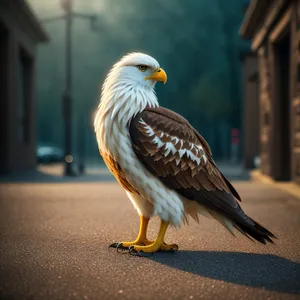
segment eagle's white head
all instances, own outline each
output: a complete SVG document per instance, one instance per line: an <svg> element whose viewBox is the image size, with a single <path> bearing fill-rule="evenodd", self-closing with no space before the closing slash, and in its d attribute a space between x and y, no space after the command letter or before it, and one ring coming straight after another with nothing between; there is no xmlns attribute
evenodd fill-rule
<svg viewBox="0 0 300 300"><path fill-rule="evenodd" d="M120 61L115 64L109 73L107 77L103 86L103 92L109 89L113 86L118 86L122 85L126 86L130 85L133 88L142 88L146 90L152 90L154 86L157 81L162 81L166 84L167 78L166 73L160 67L158 62L152 57L146 54L140 53L131 53L124 56Z"/></svg>
<svg viewBox="0 0 300 300"><path fill-rule="evenodd" d="M126 125L130 119L147 106L154 107L158 106L157 98L155 94L154 87L157 81L167 82L167 76L164 70L160 67L158 62L152 57L146 54L140 53L130 53L125 56L118 62L114 65L108 74L102 88L102 93L99 107L95 121L95 127L99 125L99 122L103 121L105 117L109 117L112 121L118 121L122 125Z"/></svg>

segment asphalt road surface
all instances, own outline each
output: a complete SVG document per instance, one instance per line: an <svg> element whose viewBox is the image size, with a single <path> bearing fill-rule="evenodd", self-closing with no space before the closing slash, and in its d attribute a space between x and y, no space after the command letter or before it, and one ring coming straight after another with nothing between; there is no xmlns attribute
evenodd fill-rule
<svg viewBox="0 0 300 300"><path fill-rule="evenodd" d="M176 253L157 253L148 258L120 254L114 249L108 247L109 243L136 238L139 223L139 219L123 190L114 182L52 182L47 183L0 183L0 228L1 232L0 283L0 299L64 299L239 299L300 299L300 201L269 185L247 182L236 182L235 186L243 198L242 206L247 213L265 226L279 237L275 246L255 243L238 234L238 238L234 238L214 220L201 217L199 225L193 221L179 230L169 228L166 241L170 243L178 243L180 250ZM154 237L158 229L158 219L150 223L149 236Z"/></svg>

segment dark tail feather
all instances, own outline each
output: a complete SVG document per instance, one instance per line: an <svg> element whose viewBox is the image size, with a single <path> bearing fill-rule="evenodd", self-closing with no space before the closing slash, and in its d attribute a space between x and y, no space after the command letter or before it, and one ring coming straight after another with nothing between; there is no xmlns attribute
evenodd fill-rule
<svg viewBox="0 0 300 300"><path fill-rule="evenodd" d="M240 201L241 203L242 201L240 195L238 193L226 177L222 174L221 174L226 183L234 197Z"/></svg>
<svg viewBox="0 0 300 300"><path fill-rule="evenodd" d="M257 222L249 217L249 219L245 222L241 223L239 222L234 224L235 228L241 232L243 234L252 240L251 237L260 242L261 243L266 244L266 241L270 243L275 244L273 240L271 238L277 238L274 234L269 231Z"/></svg>

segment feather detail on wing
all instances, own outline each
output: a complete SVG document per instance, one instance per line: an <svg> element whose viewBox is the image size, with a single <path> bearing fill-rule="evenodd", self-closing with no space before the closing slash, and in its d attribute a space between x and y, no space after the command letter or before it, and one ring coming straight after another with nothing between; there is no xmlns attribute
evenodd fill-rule
<svg viewBox="0 0 300 300"><path fill-rule="evenodd" d="M159 107L144 110L133 119L130 125L130 133L134 149L138 157L149 170L158 177L169 187L175 189L184 189L193 188L198 191L204 189L209 191L214 190L218 190L233 194L237 199L241 199L238 194L218 169L213 161L211 151L207 143L193 127L182 117L169 110Z"/></svg>
<svg viewBox="0 0 300 300"><path fill-rule="evenodd" d="M190 125L188 121L179 115L167 109L160 107L156 108L147 108L136 116L131 122L129 129L134 151L139 159L148 170L162 181L169 188L175 190L184 197L189 200L194 201L211 211L211 215L217 219L232 233L232 225L247 236L251 236L263 243L266 241L272 242L269 236L274 237L274 235L246 215L236 201L241 199L238 193L226 178L218 169L212 158L212 153L209 146L203 137ZM233 222L230 226L229 219Z"/></svg>

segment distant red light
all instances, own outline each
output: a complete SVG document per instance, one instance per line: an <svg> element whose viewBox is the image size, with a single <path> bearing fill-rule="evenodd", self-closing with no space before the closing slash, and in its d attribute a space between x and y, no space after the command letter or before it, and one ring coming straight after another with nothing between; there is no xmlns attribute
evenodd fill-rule
<svg viewBox="0 0 300 300"><path fill-rule="evenodd" d="M240 132L239 129L234 128L232 129L231 130L231 135L234 137L238 137Z"/></svg>

